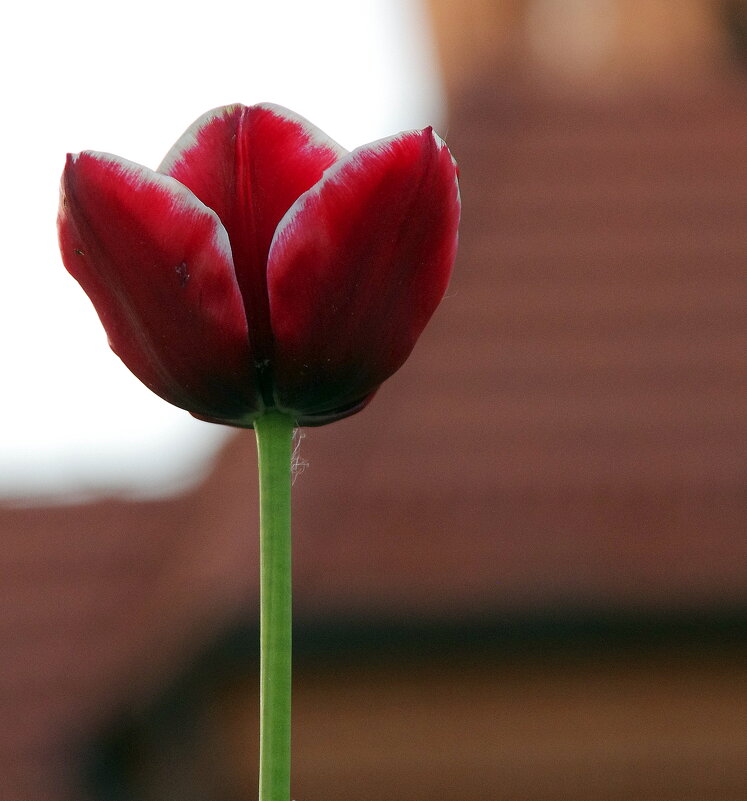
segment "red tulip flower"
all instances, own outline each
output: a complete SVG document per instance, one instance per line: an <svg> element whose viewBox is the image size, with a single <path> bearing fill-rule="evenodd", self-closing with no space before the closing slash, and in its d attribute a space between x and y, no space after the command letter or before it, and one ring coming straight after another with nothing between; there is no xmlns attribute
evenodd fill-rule
<svg viewBox="0 0 747 801"><path fill-rule="evenodd" d="M302 118L276 105L233 105L206 113L185 132L156 171L108 154L89 151L69 156L64 170L58 224L63 263L91 298L115 351L131 371L159 396L205 420L249 428L268 410L277 410L291 416L300 425L321 425L360 411L383 381L400 367L444 294L455 256L460 205L456 166L446 146L430 129L402 133L347 152Z"/></svg>

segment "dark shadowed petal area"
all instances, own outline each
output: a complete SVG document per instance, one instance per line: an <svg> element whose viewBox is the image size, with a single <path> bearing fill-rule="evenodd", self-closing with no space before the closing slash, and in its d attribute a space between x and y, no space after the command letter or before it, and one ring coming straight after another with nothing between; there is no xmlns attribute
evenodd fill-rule
<svg viewBox="0 0 747 801"><path fill-rule="evenodd" d="M298 200L280 224L269 255L268 286L275 347L274 373L278 406L297 412L302 423L313 424L313 418L329 416L359 403L403 363L446 290L455 257L460 206L456 167L445 144L428 128L385 139L356 150L329 170L321 182Z"/></svg>
<svg viewBox="0 0 747 801"><path fill-rule="evenodd" d="M63 263L91 298L115 351L135 375L162 398L193 413L241 425L249 425L258 403L244 309L233 268L227 235L217 216L175 180L109 154L87 152L69 157L63 174L58 224Z"/></svg>
<svg viewBox="0 0 747 801"><path fill-rule="evenodd" d="M205 114L190 127L170 151L158 171L175 177L218 215L228 232L238 281L244 300L254 355L261 370L272 357L272 344L266 286L266 262L271 241L278 223L297 198L320 179L324 170L347 152L306 120L279 106L265 104L248 107L237 105L219 108Z"/></svg>

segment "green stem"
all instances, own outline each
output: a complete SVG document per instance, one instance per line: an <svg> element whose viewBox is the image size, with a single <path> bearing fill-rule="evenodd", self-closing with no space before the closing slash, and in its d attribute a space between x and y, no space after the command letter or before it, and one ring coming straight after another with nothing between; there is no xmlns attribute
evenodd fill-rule
<svg viewBox="0 0 747 801"><path fill-rule="evenodd" d="M292 439L294 420L289 416L276 412L269 412L255 421L254 425L257 439L260 487L260 641L260 746L259 801L290 801L291 641L291 535L290 512Z"/></svg>

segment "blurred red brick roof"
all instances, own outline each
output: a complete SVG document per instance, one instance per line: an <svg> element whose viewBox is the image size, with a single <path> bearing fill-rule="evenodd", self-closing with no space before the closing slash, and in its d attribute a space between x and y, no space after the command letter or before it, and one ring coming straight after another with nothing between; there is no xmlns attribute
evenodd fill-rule
<svg viewBox="0 0 747 801"><path fill-rule="evenodd" d="M453 108L447 138L461 165L464 218L460 256L451 290L409 362L360 416L306 434L300 453L310 464L295 484L295 600L299 618L344 617L376 620L451 619L553 609L690 610L740 607L747 601L747 391L747 82L733 80L617 96L554 98L532 87L485 82ZM149 674L199 648L224 621L257 604L256 477L252 433L242 432L229 444L206 483L187 496L158 502L103 501L82 506L0 510L0 767L6 799L61 800L60 783L37 768L74 725L83 728L147 665Z"/></svg>

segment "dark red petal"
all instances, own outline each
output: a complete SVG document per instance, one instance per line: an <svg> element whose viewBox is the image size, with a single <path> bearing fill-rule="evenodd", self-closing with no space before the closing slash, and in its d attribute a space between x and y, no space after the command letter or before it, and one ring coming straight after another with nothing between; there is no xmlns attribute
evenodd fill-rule
<svg viewBox="0 0 747 801"><path fill-rule="evenodd" d="M321 182L300 198L280 224L269 254L268 284L275 353L274 369L277 405L303 415L323 415L361 400L401 366L446 290L455 257L460 206L456 166L444 143L428 129L399 135L360 148L328 170Z"/></svg>
<svg viewBox="0 0 747 801"><path fill-rule="evenodd" d="M266 263L271 241L278 223L297 198L320 179L324 170L347 152L304 119L279 106L264 104L247 107L238 105L215 109L197 120L180 139L166 157L158 170L178 179L219 216L229 234L237 277L244 300L254 354L260 368L271 360L272 346L266 285Z"/></svg>
<svg viewBox="0 0 747 801"><path fill-rule="evenodd" d="M62 181L58 226L63 262L91 299L109 337L111 347L138 378L167 401L195 413L240 425L249 425L258 407L245 315L232 264L228 237L217 216L175 180L111 155L86 152L68 158Z"/></svg>
<svg viewBox="0 0 747 801"><path fill-rule="evenodd" d="M356 414L368 405L375 395L375 391L367 395L361 400L352 403L343 407L337 407L331 411L318 413L310 413L309 415L299 414L296 417L297 425L305 427L316 427L328 424Z"/></svg>

